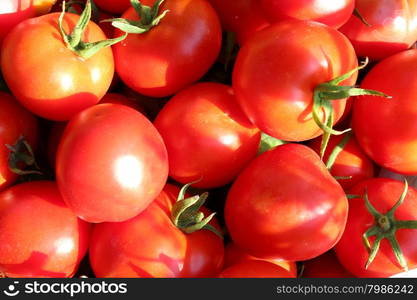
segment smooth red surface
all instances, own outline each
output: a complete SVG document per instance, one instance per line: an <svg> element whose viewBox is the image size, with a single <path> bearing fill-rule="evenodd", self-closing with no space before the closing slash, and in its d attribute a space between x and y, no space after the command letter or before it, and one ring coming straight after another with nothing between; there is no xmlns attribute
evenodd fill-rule
<svg viewBox="0 0 417 300"><path fill-rule="evenodd" d="M244 261L237 264L229 267L221 272L219 276L221 278L297 278L293 274L281 267L269 262L258 260L247 260L249 261Z"/></svg>

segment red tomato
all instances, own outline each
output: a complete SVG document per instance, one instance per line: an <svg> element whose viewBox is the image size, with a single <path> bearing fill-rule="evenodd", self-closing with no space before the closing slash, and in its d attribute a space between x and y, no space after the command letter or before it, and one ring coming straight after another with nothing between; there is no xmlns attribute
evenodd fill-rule
<svg viewBox="0 0 417 300"><path fill-rule="evenodd" d="M180 183L186 184L200 179L202 180L192 185L198 187L210 188L224 185L232 181L248 162L255 158L258 150L260 139L260 131L252 125L243 113L237 103L232 89L228 86L216 83L199 83L181 91L169 101L158 115L154 123L164 140L166 145L170 162L170 176Z"/></svg>
<svg viewBox="0 0 417 300"><path fill-rule="evenodd" d="M356 68L357 64L357 59L353 48L347 39L336 30L318 23L304 21L285 21L274 25L259 32L242 47L238 55L233 74L233 86L238 101L251 121L264 132L276 138L288 141L303 141L319 136L322 132L312 117L313 91L320 84L331 80ZM344 111L346 101L342 100L332 101L334 110L335 122L340 119ZM340 85L352 85L356 82L357 72L351 77Z"/></svg>
<svg viewBox="0 0 417 300"><path fill-rule="evenodd" d="M265 15L268 16L271 22L276 22L291 19L316 21L327 25L336 29L346 23L352 14L355 7L355 0L330 0L332 1L324 0L261 0L261 5L264 10Z"/></svg>
<svg viewBox="0 0 417 300"><path fill-rule="evenodd" d="M349 193L353 195L360 195L359 198L351 199L349 203L349 215L345 231L340 241L335 248L338 258L345 268L357 277L388 277L403 272L395 255L390 243L386 238L382 239L380 246L375 258L370 264L368 268L365 267L370 254L364 245L362 235L376 223L376 219L367 209L363 196L366 190L370 202L380 214L386 214L398 201L404 189L404 183L396 180L384 178L374 178L363 182L352 188ZM412 269L417 267L417 229L401 229L395 231L396 226L393 222L387 221L390 227L387 231L393 231L409 268ZM396 221L404 221L413 220L417 225L417 190L409 186L408 191L403 203L395 210L394 216ZM372 246L375 242L375 236L368 238ZM382 231L382 227L378 226ZM377 219L381 222L380 218Z"/></svg>
<svg viewBox="0 0 417 300"><path fill-rule="evenodd" d="M145 115L145 113L144 109L140 104L139 102L131 98L129 98L121 94L115 93L108 93L101 99L100 103L102 104L105 103L109 103L125 105L138 111Z"/></svg>
<svg viewBox="0 0 417 300"><path fill-rule="evenodd" d="M413 0L356 0L356 7L361 15L370 26L365 25L358 17L352 16L348 22L339 30L351 40L358 56L369 57L370 59L379 60L407 49L415 43L417 39L417 1Z"/></svg>
<svg viewBox="0 0 417 300"><path fill-rule="evenodd" d="M162 97L174 94L186 86L201 78L208 70L215 61L219 53L221 45L221 28L217 15L212 7L204 0L166 0L160 8L160 12L170 10L157 26L153 27L149 32L142 34L131 34L123 41L113 47L115 58L116 70L123 82L135 91L148 96L157 97ZM137 14L133 7L123 14L122 18L133 20L138 20ZM156 0L145 0L140 2L145 5L153 5ZM121 30L116 30L116 36L122 35Z"/></svg>
<svg viewBox="0 0 417 300"><path fill-rule="evenodd" d="M235 0L231 1L219 0L208 0L216 10L219 15L223 26L225 30L235 32L237 35L237 39L240 44L242 44L256 32L271 25L266 19L260 8L257 0Z"/></svg>
<svg viewBox="0 0 417 300"><path fill-rule="evenodd" d="M0 190L13 183L17 179L18 175L12 172L9 167L9 159L10 151L5 145L15 145L20 137L24 137L25 139L33 149L36 149L38 134L38 126L36 118L18 104L16 100L10 95L0 91L0 170Z"/></svg>
<svg viewBox="0 0 417 300"><path fill-rule="evenodd" d="M97 6L106 11L116 14L121 14L131 7L131 5L130 0L94 0L94 2Z"/></svg>
<svg viewBox="0 0 417 300"><path fill-rule="evenodd" d="M79 217L90 222L118 222L126 220L135 216L145 209L161 191L166 182L168 173L168 163L166 149L159 134L150 122L140 113L126 106L115 104L99 104L83 111L75 116L68 124L65 130L58 149L56 167L56 174L59 187L65 201L75 212Z"/></svg>
<svg viewBox="0 0 417 300"><path fill-rule="evenodd" d="M229 243L225 249L225 260L224 267L226 268L245 261L252 260L260 260L260 259L248 254L242 249L233 243ZM297 275L297 266L295 262L291 262L279 260L270 259L265 261L272 263L286 270L296 277Z"/></svg>
<svg viewBox="0 0 417 300"><path fill-rule="evenodd" d="M90 225L76 217L72 211L65 205L54 182L42 181L36 181L17 185L0 193L0 272L9 277L70 277L74 275L82 258L86 254L89 241Z"/></svg>
<svg viewBox="0 0 417 300"><path fill-rule="evenodd" d="M224 248L222 239L210 231L204 229L186 235L171 222L171 210L179 191L177 187L167 184L163 191L147 209L134 218L124 222L116 223L102 223L95 226L90 247L90 262L96 277L154 277L158 278L175 277L211 277L217 275L223 267ZM213 226L218 227L214 219L212 221Z"/></svg>
<svg viewBox="0 0 417 300"><path fill-rule="evenodd" d="M415 103L417 99L417 74L409 71L417 68L417 50L409 50L390 57L376 65L367 75L360 86L366 88L375 88L390 95L393 99L377 99L373 97L363 96L353 103L353 127L359 143L364 151L378 164L394 172L412 175L417 173L417 143L417 120L415 116Z"/></svg>
<svg viewBox="0 0 417 300"><path fill-rule="evenodd" d="M330 170L331 174L336 177L350 177L350 179L337 179L341 186L346 190L352 187L358 183L366 179L374 177L374 168L373 163L366 155L360 147L354 136L351 136L343 149L338 155L333 165ZM329 160L329 157L333 152L336 146L346 138L346 134L337 136L333 135L330 139L323 160L327 164ZM309 146L318 153L320 153L321 139L317 138L309 143Z"/></svg>
<svg viewBox="0 0 417 300"><path fill-rule="evenodd" d="M227 197L225 208L225 219L228 230L233 241L250 254L260 258L272 258L293 261L305 260L313 258L331 249L341 237L346 223L348 204L345 194L340 186L327 170L317 154L307 146L296 144L286 144L277 147L260 155L248 165L235 181Z"/></svg>
<svg viewBox="0 0 417 300"><path fill-rule="evenodd" d="M3 44L1 60L1 65L4 77L10 89L20 102L35 114L48 119L61 121L68 120L78 112L99 102L109 88L114 72L114 63L111 48L104 48L88 59L83 59L74 52L68 49L61 36L58 27L58 21L59 13L52 13L20 23L8 36ZM107 39L101 29L95 23L89 22L82 41L92 42ZM68 33L72 30L79 19L78 15L67 13L64 18L64 29Z"/></svg>
<svg viewBox="0 0 417 300"><path fill-rule="evenodd" d="M323 254L318 257L308 261L304 262L303 278L353 278L354 276L344 269L338 260L333 251L330 251Z"/></svg>
<svg viewBox="0 0 417 300"><path fill-rule="evenodd" d="M295 278L296 276L283 268L272 263L266 261L256 260L247 260L249 261L244 261L230 267L222 271L218 277L223 278Z"/></svg>

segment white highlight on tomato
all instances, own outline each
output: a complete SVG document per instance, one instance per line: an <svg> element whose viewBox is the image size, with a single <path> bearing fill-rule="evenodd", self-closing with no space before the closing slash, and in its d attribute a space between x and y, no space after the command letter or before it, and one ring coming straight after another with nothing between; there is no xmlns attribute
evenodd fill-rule
<svg viewBox="0 0 417 300"><path fill-rule="evenodd" d="M55 244L57 254L64 254L71 253L75 247L73 239L69 238L62 238L58 240L57 240Z"/></svg>
<svg viewBox="0 0 417 300"><path fill-rule="evenodd" d="M116 178L119 183L123 186L127 188L136 188L142 182L143 178L143 166L141 162L134 156L130 155L127 155L120 158L116 161L115 170Z"/></svg>

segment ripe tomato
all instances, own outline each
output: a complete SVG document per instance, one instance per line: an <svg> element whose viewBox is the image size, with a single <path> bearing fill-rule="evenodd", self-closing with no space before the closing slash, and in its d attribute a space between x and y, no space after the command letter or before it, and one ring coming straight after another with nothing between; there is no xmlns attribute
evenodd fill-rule
<svg viewBox="0 0 417 300"><path fill-rule="evenodd" d="M336 30L316 22L298 21L284 21L271 26L259 32L243 45L238 55L233 73L233 85L237 99L244 111L253 123L264 132L276 138L288 141L304 141L318 136L323 133L312 117L313 99L313 91L318 85L331 80L356 68L358 63L352 46L344 36ZM332 101L335 122L340 119L344 111L346 101L342 100ZM352 85L356 82L357 71L353 76L341 83L344 85Z"/></svg>
<svg viewBox="0 0 417 300"><path fill-rule="evenodd" d="M355 137L348 133L350 139L346 134L337 136L335 135L330 138L323 160L329 168L329 159L334 150L342 141L348 139L346 144L339 154L336 157L330 169L330 173L335 177L351 177L348 179L337 179L340 185L346 190L352 187L358 183L366 179L374 177L374 168L373 163L362 150L357 142ZM309 146L319 154L322 140L317 138L309 143Z"/></svg>
<svg viewBox="0 0 417 300"><path fill-rule="evenodd" d="M224 248L222 239L212 232L204 229L188 234L184 233L174 225L171 219L172 208L179 191L177 187L167 184L162 192L148 208L139 215L127 221L118 223L102 223L95 226L90 247L90 262L96 277L154 277L158 278L175 277L211 277L217 275L222 270L224 255ZM213 226L218 227L216 220L212 219Z"/></svg>
<svg viewBox="0 0 417 300"><path fill-rule="evenodd" d="M248 254L242 249L233 243L229 243L225 249L225 260L224 267L226 268L245 261L250 260L260 260L260 259ZM265 261L272 263L286 270L296 277L297 275L297 266L295 262L291 262L279 260L270 259Z"/></svg>
<svg viewBox="0 0 417 300"><path fill-rule="evenodd" d="M323 254L318 257L311 260L305 261L304 264L303 278L351 278L355 277L351 274L341 265L333 251L330 251Z"/></svg>
<svg viewBox="0 0 417 300"><path fill-rule="evenodd" d="M318 0L261 0L261 5L266 16L268 16L271 22L276 22L289 19L306 20L314 21L325 24L336 29L346 23L352 14L355 7L355 0L340 0L336 1Z"/></svg>
<svg viewBox="0 0 417 300"><path fill-rule="evenodd" d="M4 77L11 91L24 106L37 115L48 119L61 121L68 120L78 112L99 102L109 88L114 72L114 63L111 48L104 48L88 59L84 59L68 49L61 36L58 26L59 13L52 13L37 18L24 21L15 27L3 44L1 60L1 65ZM89 22L82 41L92 42L107 39L101 29L95 23ZM63 25L66 32L71 32L79 18L78 15L67 13L64 18Z"/></svg>
<svg viewBox="0 0 417 300"><path fill-rule="evenodd" d="M357 277L388 277L403 271L394 253L393 248L389 240L386 237L381 240L379 248L373 261L366 267L367 262L370 256L370 253L363 243L363 234L376 224L377 231L392 237L396 237L399 247L403 254L405 261L410 269L417 268L417 190L411 187L409 187L403 203L396 208L394 206L398 201L404 190L404 183L396 180L384 178L374 178L360 183L351 189L349 193L353 195L357 195L360 197L350 200L349 205L349 215L345 231L340 241L335 248L338 258L345 268ZM395 221L381 217L374 217L365 205L364 195L366 191L371 205L381 214L386 214L394 207L394 217ZM414 229L407 229L397 222L413 220ZM372 247L375 245L376 237L372 236L369 240Z"/></svg>
<svg viewBox="0 0 417 300"><path fill-rule="evenodd" d="M121 14L131 7L131 5L130 0L116 0L118 1L110 0L94 0L95 4L102 9L109 12L116 14Z"/></svg>
<svg viewBox="0 0 417 300"><path fill-rule="evenodd" d="M166 0L160 7L160 12L169 11L157 26L142 34L131 34L122 42L113 47L115 58L116 70L122 81L132 89L144 95L155 97L162 97L174 94L186 86L201 78L208 70L214 62L218 55L221 47L221 28L219 20L215 11L205 0ZM138 20L137 11L132 7L123 14L122 18L130 20ZM147 6L154 4L157 0L145 0L140 2ZM114 32L118 37L123 34L119 29Z"/></svg>
<svg viewBox="0 0 417 300"><path fill-rule="evenodd" d="M353 111L353 126L358 141L364 151L378 164L394 172L413 175L417 173L417 158L415 154L417 150L417 120L414 113L417 89L417 73L407 71L417 69L417 50L408 50L387 58L375 66L367 75L362 82L361 87L376 88L390 95L393 99L375 99L374 97L364 96L354 102Z"/></svg>
<svg viewBox="0 0 417 300"><path fill-rule="evenodd" d="M417 1L413 0L356 0L356 7L361 15L369 26L365 25L357 16L352 16L348 22L339 30L351 40L358 56L369 57L370 59L379 60L407 49L417 40Z"/></svg>
<svg viewBox="0 0 417 300"><path fill-rule="evenodd" d="M182 184L198 181L192 186L208 188L222 186L232 181L248 162L256 156L260 140L260 131L252 125L243 113L237 103L232 89L228 86L216 83L199 83L183 90L173 97L164 107L158 115L154 123L164 140L166 145L170 162L170 176Z"/></svg>
<svg viewBox="0 0 417 300"><path fill-rule="evenodd" d="M65 205L54 182L42 181L34 181L14 186L0 193L0 272L9 277L72 277L76 271L79 263L87 251L89 241L90 225L76 217L72 211Z"/></svg>
<svg viewBox="0 0 417 300"><path fill-rule="evenodd" d="M165 184L168 173L168 160L165 146L161 137L150 121L138 112L126 106L115 104L99 104L83 111L75 116L68 124L65 130L58 149L56 167L56 174L59 187L65 201L75 212L79 217L90 222L120 222L136 216L150 204L160 192Z"/></svg>
<svg viewBox="0 0 417 300"><path fill-rule="evenodd" d="M13 183L17 179L18 175L14 173L10 170L9 161L10 151L5 145L15 145L18 141L20 137L24 137L25 139L33 149L36 149L38 134L38 126L36 118L18 104L16 100L10 95L0 91L0 190Z"/></svg>
<svg viewBox="0 0 417 300"><path fill-rule="evenodd" d="M247 260L231 266L226 269L222 271L218 277L223 278L295 278L296 276L283 268L272 263L266 261L258 260Z"/></svg>
<svg viewBox="0 0 417 300"><path fill-rule="evenodd" d="M101 99L100 103L102 104L105 103L109 103L125 105L138 111L145 115L145 113L144 109L140 104L139 102L131 98L129 98L121 94L115 93L108 93Z"/></svg>
<svg viewBox="0 0 417 300"><path fill-rule="evenodd" d="M272 258L293 261L305 260L313 258L327 251L335 245L342 235L346 222L348 205L347 200L342 188L330 174L316 153L306 146L297 144L285 144L263 153L250 163L238 177L232 186L227 197L225 208L225 220L232 240L251 255L261 258Z"/></svg>
<svg viewBox="0 0 417 300"><path fill-rule="evenodd" d="M209 1L217 12L225 30L235 32L239 44L242 44L256 32L271 25L266 19L261 10L257 0L235 0L231 1L217 0L209 0Z"/></svg>

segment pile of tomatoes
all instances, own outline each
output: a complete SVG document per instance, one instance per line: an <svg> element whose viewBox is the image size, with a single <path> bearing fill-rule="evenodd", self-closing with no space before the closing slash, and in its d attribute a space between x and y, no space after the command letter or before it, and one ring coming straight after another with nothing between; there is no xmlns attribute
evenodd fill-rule
<svg viewBox="0 0 417 300"><path fill-rule="evenodd" d="M277 277L390 277L417 268L417 192L412 181L417 169L417 50L412 48L417 39L417 0L385 0L96 0L92 1L2 0L0 6L1 79L0 90L0 274L5 277Z"/></svg>

